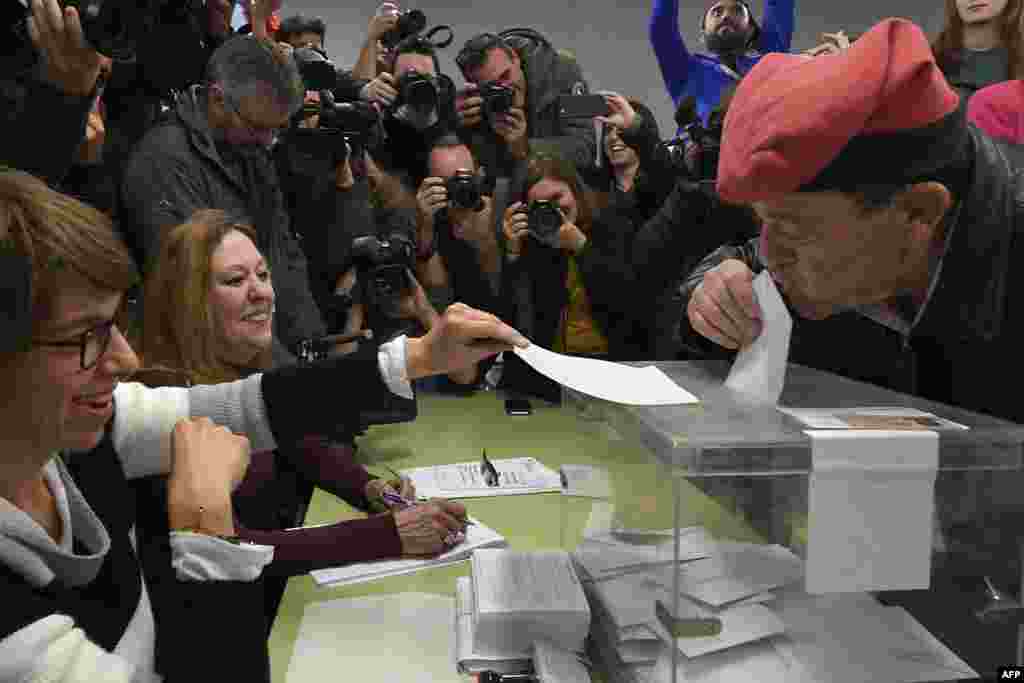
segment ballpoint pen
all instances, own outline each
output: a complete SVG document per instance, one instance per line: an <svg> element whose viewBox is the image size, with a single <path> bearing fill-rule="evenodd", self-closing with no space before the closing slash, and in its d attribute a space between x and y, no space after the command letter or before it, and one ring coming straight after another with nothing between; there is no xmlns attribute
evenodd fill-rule
<svg viewBox="0 0 1024 683"><path fill-rule="evenodd" d="M414 506L416 503L390 491L384 491L382 492L381 496L385 501L401 507L402 509ZM475 523L467 518L460 520L466 525L475 525Z"/></svg>

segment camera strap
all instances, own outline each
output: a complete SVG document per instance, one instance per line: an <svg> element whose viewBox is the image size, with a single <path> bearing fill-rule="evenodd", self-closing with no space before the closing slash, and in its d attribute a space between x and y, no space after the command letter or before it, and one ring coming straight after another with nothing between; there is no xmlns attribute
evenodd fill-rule
<svg viewBox="0 0 1024 683"><path fill-rule="evenodd" d="M454 33L452 27L448 25L437 25L424 34L424 39L432 43L435 48L447 48L454 41ZM435 41L431 38L440 31L448 31L448 36L446 40Z"/></svg>

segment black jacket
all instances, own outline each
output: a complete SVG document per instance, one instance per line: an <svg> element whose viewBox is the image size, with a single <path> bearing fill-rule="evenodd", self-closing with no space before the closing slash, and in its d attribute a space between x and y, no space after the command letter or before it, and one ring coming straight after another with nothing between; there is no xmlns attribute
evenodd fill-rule
<svg viewBox="0 0 1024 683"><path fill-rule="evenodd" d="M88 114L93 105L93 97L67 95L49 84L34 77L4 78L0 83L0 114L4 122L4 141L0 155L0 163L32 174L44 180L52 187L59 189L73 165L76 152L85 137Z"/></svg>
<svg viewBox="0 0 1024 683"><path fill-rule="evenodd" d="M587 94L589 87L576 60L564 55L547 46L540 46L530 50L518 49L527 85L527 130L531 152L541 150L552 151L574 162L581 171L592 168L596 163L597 145L591 119L560 119L558 108L558 97L562 95ZM482 121L477 127L461 130L460 134L470 147L480 166L487 168L490 175L517 178L521 172L521 164L512 159L504 142L490 128L486 121Z"/></svg>
<svg viewBox="0 0 1024 683"><path fill-rule="evenodd" d="M1024 422L1024 404L1018 395L1024 372L1019 356L1024 343L1024 271L1018 266L1024 256L1024 179L1013 163L1010 149L971 127L969 151L974 161L969 187L960 199L959 214L951 213L947 221L947 249L935 289L917 324L906 336L855 312L844 312L823 320L805 320L794 314L789 361L1015 422ZM933 591L913 591L895 598L977 670L994 675L995 666L1011 656L1016 645L1016 629L982 625L968 612L979 605L964 604L972 588L948 574L991 575L999 586L1016 587L1020 579L1018 543L1024 517L1020 498L1021 477L1019 472L997 472L968 477L963 473L938 478L939 521L948 536L963 536L959 542L972 547L970 565L933 577ZM734 355L693 332L684 309L707 271L728 257L743 260L755 273L762 270L757 239L742 245L722 247L706 257L683 284L680 336L689 348L708 357L730 358ZM941 602L934 599L937 590L944 590Z"/></svg>
<svg viewBox="0 0 1024 683"><path fill-rule="evenodd" d="M291 349L299 340L324 334L326 330L321 314L310 292L306 258L292 230L274 165L269 154L260 154L254 158L223 158L232 150L215 142L207 123L203 91L195 86L180 99L173 119L150 130L136 148L126 168L121 199L121 229L141 268L158 252L161 236L167 230L187 220L199 209L221 209L250 222L257 232L257 245L272 268L277 302L274 333ZM334 215L320 218L329 224L345 214L343 209L336 208ZM345 198L336 193L339 205Z"/></svg>
<svg viewBox="0 0 1024 683"><path fill-rule="evenodd" d="M631 242L634 229L627 216L606 212L593 221L586 245L575 257L581 280L587 296L594 322L608 341L610 360L638 360L648 357L650 343L646 318L647 308L641 305L637 276L630 262ZM531 241L516 262L505 263L502 275L504 296L512 298L515 326L532 341L545 348L553 348L570 297L566 286L568 255L561 250L548 248ZM505 377L502 387L557 402L561 392L558 386L542 378L511 354L505 354Z"/></svg>

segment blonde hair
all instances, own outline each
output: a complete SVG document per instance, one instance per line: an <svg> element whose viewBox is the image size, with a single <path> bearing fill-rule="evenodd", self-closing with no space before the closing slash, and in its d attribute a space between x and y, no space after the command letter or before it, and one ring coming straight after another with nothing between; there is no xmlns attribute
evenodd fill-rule
<svg viewBox="0 0 1024 683"><path fill-rule="evenodd" d="M100 292L125 292L139 282L138 271L129 251L115 230L110 218L98 210L74 198L55 191L38 178L21 171L0 166L0 244L27 260L31 295L32 333L36 334L53 317L55 300L61 281L57 275L67 268L81 276Z"/></svg>
<svg viewBox="0 0 1024 683"><path fill-rule="evenodd" d="M237 230L255 242L255 232L250 226L233 220L222 210L199 210L188 221L172 229L164 238L157 258L146 279L143 296L142 327L139 351L146 367L183 371L194 384L208 384L240 379L245 371L219 358L215 325L209 303L213 255L228 234ZM269 349L258 355L253 364L256 368L269 368L271 363Z"/></svg>

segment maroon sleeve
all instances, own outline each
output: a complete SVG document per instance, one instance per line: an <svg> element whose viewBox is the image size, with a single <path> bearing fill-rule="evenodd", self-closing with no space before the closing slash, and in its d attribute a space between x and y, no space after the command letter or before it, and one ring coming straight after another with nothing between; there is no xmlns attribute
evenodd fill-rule
<svg viewBox="0 0 1024 683"><path fill-rule="evenodd" d="M401 544L393 514L387 513L325 526L300 529L292 531L269 531L251 530L238 526L237 533L241 538L257 543L274 546L274 560L263 570L266 576L297 576L313 570L339 566L352 563L394 558L401 556Z"/></svg>
<svg viewBox="0 0 1024 683"><path fill-rule="evenodd" d="M288 459L308 481L320 488L331 493L357 508L366 511L370 505L365 493L366 485L372 478L363 465L355 461L352 445L329 442L326 438L318 436L310 436L305 438L295 446L278 450L280 457Z"/></svg>

